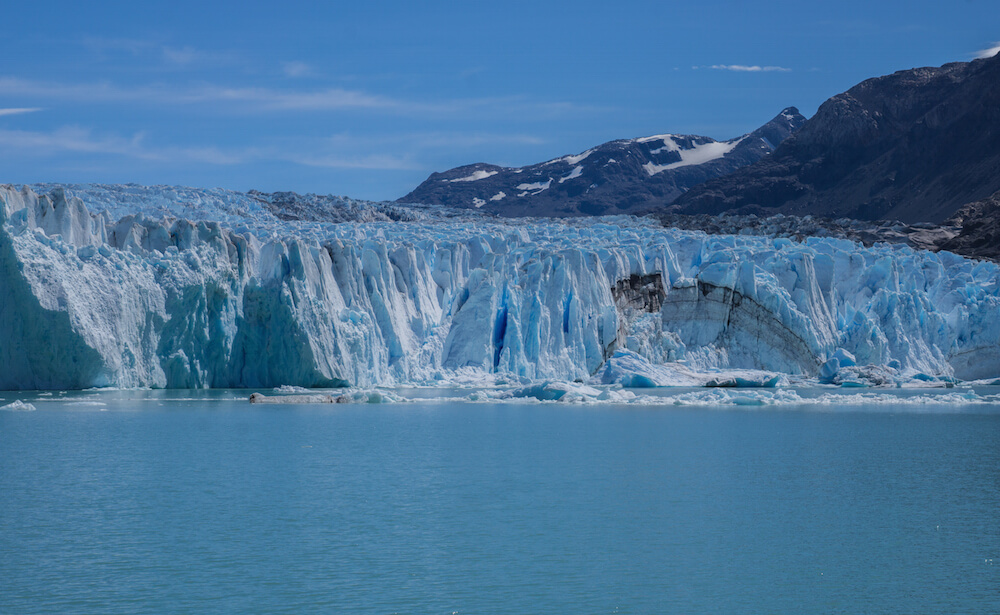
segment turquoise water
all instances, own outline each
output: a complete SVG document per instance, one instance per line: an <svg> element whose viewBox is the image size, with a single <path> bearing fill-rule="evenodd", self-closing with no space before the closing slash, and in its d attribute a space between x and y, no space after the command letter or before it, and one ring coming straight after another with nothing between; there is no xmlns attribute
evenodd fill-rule
<svg viewBox="0 0 1000 615"><path fill-rule="evenodd" d="M268 612L273 613L1000 613L1000 407L994 406L870 407L705 408L429 401L382 405L249 405L243 392L198 393L161 392L34 398L35 412L0 412L0 613Z"/></svg>

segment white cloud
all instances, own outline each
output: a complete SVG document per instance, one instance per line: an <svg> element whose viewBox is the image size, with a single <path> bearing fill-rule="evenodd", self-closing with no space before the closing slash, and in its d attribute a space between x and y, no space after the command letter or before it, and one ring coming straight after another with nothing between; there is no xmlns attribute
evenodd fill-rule
<svg viewBox="0 0 1000 615"><path fill-rule="evenodd" d="M493 144L534 145L541 145L546 141L536 136L523 134L460 133L448 132L433 132L429 133L418 133L403 135L402 139L413 146L423 149L441 149L448 150L460 148L470 148Z"/></svg>
<svg viewBox="0 0 1000 615"><path fill-rule="evenodd" d="M0 130L0 145L6 153L15 153L20 157L26 156L49 157L65 154L109 155L142 160L162 162L188 162L224 165L241 163L250 159L247 151L227 152L214 147L170 147L158 148L147 145L145 133L140 132L128 137L117 135L99 135L88 129L75 126L66 126L50 132Z"/></svg>
<svg viewBox="0 0 1000 615"><path fill-rule="evenodd" d="M67 100L76 103L139 103L153 106L174 105L224 106L227 111L260 112L293 111L374 111L399 115L438 116L464 113L489 114L497 116L533 116L537 119L552 116L564 117L567 113L592 112L596 109L565 102L540 102L520 96L423 101L403 100L357 90L334 88L311 90L278 89L258 87L233 87L208 84L183 87L160 84L152 85L123 86L107 82L69 84L35 81L12 77L0 77L0 96L50 100Z"/></svg>
<svg viewBox="0 0 1000 615"><path fill-rule="evenodd" d="M178 48L163 46L160 50L164 59L171 64L180 65L185 65L200 64L205 58L205 54L194 48L189 46Z"/></svg>
<svg viewBox="0 0 1000 615"><path fill-rule="evenodd" d="M372 155L348 157L333 155L304 155L296 154L279 159L306 166L339 169L416 170L422 168L408 159L389 155Z"/></svg>
<svg viewBox="0 0 1000 615"><path fill-rule="evenodd" d="M741 65L737 64L732 65L712 65L707 68L718 70L724 70L738 72L791 72L790 68L778 66Z"/></svg>
<svg viewBox="0 0 1000 615"><path fill-rule="evenodd" d="M418 162L425 158L428 151L453 151L464 148L475 149L484 144L508 143L532 145L543 143L542 139L530 135L450 132L424 132L372 135L337 134L321 137L287 138L231 147L197 144L179 145L157 145L148 133L140 132L130 135L97 132L78 126L67 126L51 131L0 130L0 160L6 157L53 159L84 156L93 164L121 166L121 160L180 166L191 165L229 166L278 162L317 168L401 171L416 171L425 168Z"/></svg>
<svg viewBox="0 0 1000 615"><path fill-rule="evenodd" d="M15 115L36 112L41 110L41 108L34 107L36 108L0 108L0 116Z"/></svg>
<svg viewBox="0 0 1000 615"><path fill-rule="evenodd" d="M25 155L48 156L63 152L95 154L113 154L150 159L157 158L142 147L143 133L138 133L129 138L114 135L108 136L95 136L90 130L74 126L68 126L49 132L41 132L14 130L0 130L0 144L6 152L16 152L19 156Z"/></svg>
<svg viewBox="0 0 1000 615"><path fill-rule="evenodd" d="M127 137L113 134L99 135L88 129L75 126L67 126L48 132L41 132L0 129L0 158L6 155L27 156L46 158L69 154L107 155L142 161L154 161L159 164L207 164L225 166L262 162L284 162L313 167L353 169L412 170L422 168L406 156L359 153L355 147L344 147L339 143L325 139L298 140L279 146L272 145L223 148L212 146L155 146L148 143L147 135L141 132Z"/></svg>
<svg viewBox="0 0 1000 615"><path fill-rule="evenodd" d="M314 72L311 66L303 62L297 61L293 61L291 62L285 62L282 66L283 73L288 77L293 78L313 76Z"/></svg>
<svg viewBox="0 0 1000 615"><path fill-rule="evenodd" d="M1000 53L1000 42L996 42L992 47L978 51L975 55L976 59L990 58Z"/></svg>
<svg viewBox="0 0 1000 615"><path fill-rule="evenodd" d="M309 110L329 110L353 108L396 108L409 106L404 102L362 92L334 88L310 92L296 91L281 91L264 88L237 88L207 85L188 88L167 87L158 85L148 86L124 87L105 82L78 84L45 83L15 78L0 78L0 91L2 95L105 103L126 102L141 102L153 104L187 104L234 103L264 109Z"/></svg>
<svg viewBox="0 0 1000 615"><path fill-rule="evenodd" d="M244 103L266 110L285 110L308 111L359 109L401 110L410 107L417 107L401 101L359 91L336 88L314 91L281 91L264 88L228 88L210 86L181 95L190 102L223 102Z"/></svg>
<svg viewBox="0 0 1000 615"><path fill-rule="evenodd" d="M98 60L110 60L111 56L123 54L139 59L151 60L154 66L159 65L170 68L197 69L209 67L228 67L246 63L237 53L226 51L215 51L196 48L191 46L175 47L153 40L121 38L88 37L84 39L83 45L97 56Z"/></svg>

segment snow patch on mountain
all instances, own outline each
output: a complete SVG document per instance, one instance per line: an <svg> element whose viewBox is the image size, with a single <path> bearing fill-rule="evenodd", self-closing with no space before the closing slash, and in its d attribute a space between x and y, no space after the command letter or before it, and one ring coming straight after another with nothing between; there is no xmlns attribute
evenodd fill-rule
<svg viewBox="0 0 1000 615"><path fill-rule="evenodd" d="M667 170L688 166L702 164L723 157L734 149L743 139L725 142L711 142L700 144L695 144L692 148L686 149L680 148L671 140L664 140L665 146L651 153L657 153L665 149L669 151L676 151L680 156L682 160L662 165L649 162L643 165L648 175L652 176ZM668 141L673 147L667 146Z"/></svg>
<svg viewBox="0 0 1000 615"><path fill-rule="evenodd" d="M565 182L576 178L582 176L583 166L576 166L569 174L559 179L559 183L561 184Z"/></svg>
<svg viewBox="0 0 1000 615"><path fill-rule="evenodd" d="M589 157L598 148L592 148L578 155L571 155L551 160L541 165L544 166L560 163L564 163L568 165L577 165L583 160Z"/></svg>
<svg viewBox="0 0 1000 615"><path fill-rule="evenodd" d="M485 179L497 174L497 171L476 170L470 175L454 179L443 180L451 183L462 182L470 182Z"/></svg>
<svg viewBox="0 0 1000 615"><path fill-rule="evenodd" d="M546 182L524 183L518 185L515 189L523 191L517 196L522 197L529 194L536 195L550 187L552 182L550 177Z"/></svg>
<svg viewBox="0 0 1000 615"><path fill-rule="evenodd" d="M657 141L663 141L665 147L669 147L668 143L673 145L673 139L675 135L671 134L661 134L644 137L641 137L634 140L637 143L647 143Z"/></svg>

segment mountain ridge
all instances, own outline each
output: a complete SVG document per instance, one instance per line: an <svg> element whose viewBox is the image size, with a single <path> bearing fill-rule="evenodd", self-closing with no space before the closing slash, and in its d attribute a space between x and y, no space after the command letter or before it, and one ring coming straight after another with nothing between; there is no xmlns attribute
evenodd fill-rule
<svg viewBox="0 0 1000 615"><path fill-rule="evenodd" d="M432 175L398 202L435 204L474 209L505 217L538 216L558 217L639 213L671 202L693 186L751 163L766 155L806 121L795 107L787 107L771 120L750 133L725 141L697 135L664 134L638 138L609 141L580 153L522 167L505 167L484 163L465 165Z"/></svg>
<svg viewBox="0 0 1000 615"><path fill-rule="evenodd" d="M985 199L1000 189L1000 57L905 70L864 81L822 103L817 113L768 157L724 177L712 179L686 193L665 210L676 213L717 214L721 212L849 217L866 220L897 219L907 222L943 222L965 204Z"/></svg>

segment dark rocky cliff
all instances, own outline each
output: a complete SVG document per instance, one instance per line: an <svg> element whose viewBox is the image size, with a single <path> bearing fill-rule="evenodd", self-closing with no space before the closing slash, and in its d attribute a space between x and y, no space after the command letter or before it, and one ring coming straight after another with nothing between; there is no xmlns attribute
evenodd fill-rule
<svg viewBox="0 0 1000 615"><path fill-rule="evenodd" d="M947 64L938 68L918 68L868 80L826 101L811 119L767 157L730 175L709 181L687 192L668 209L674 213L715 214L730 210L737 213L811 215L865 219L897 219L906 222L943 222L967 203L986 198L1000 189L1000 56L968 62Z"/></svg>
<svg viewBox="0 0 1000 615"><path fill-rule="evenodd" d="M1000 261L1000 191L986 199L967 204L947 221L960 228L958 235L939 244L937 248L969 256Z"/></svg>

